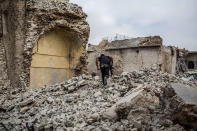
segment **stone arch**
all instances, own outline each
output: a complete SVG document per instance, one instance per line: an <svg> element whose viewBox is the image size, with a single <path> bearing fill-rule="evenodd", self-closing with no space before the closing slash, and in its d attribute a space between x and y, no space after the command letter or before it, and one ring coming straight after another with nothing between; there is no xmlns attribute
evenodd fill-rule
<svg viewBox="0 0 197 131"><path fill-rule="evenodd" d="M42 87L40 86L55 84L55 83L64 81L72 77L74 74L75 69L78 65L80 56L82 56L83 50L83 45L81 41L79 39L74 33L66 31L62 29L56 29L52 31L41 37L36 43L33 48L32 55L32 59L30 69L30 87L33 88Z"/></svg>

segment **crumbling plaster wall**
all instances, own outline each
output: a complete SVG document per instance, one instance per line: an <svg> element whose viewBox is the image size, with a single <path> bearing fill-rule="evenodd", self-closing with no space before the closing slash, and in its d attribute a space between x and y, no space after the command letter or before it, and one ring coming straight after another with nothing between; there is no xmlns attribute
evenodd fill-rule
<svg viewBox="0 0 197 131"><path fill-rule="evenodd" d="M79 61L79 56L81 56L83 49L81 42L74 39L75 38L74 34L69 33L64 30L55 30L48 35L40 39L36 44L33 49L33 54L31 63L30 76L30 87L33 88L37 88L41 87L45 85L52 85L61 82L66 80L64 79L68 79L72 78L75 72L74 71Z"/></svg>
<svg viewBox="0 0 197 131"><path fill-rule="evenodd" d="M89 73L95 72L96 71L95 58L99 56L99 54L103 53L106 55L112 56L114 61L114 73L117 74L121 74L122 72L126 72L137 71L144 68L149 68L154 64L161 65L162 63L161 54L161 50L160 46L151 46L151 47L125 48L113 49L109 49L97 51L89 51L88 54L88 69Z"/></svg>
<svg viewBox="0 0 197 131"><path fill-rule="evenodd" d="M79 39L83 46L84 50L89 37L89 30L90 32L89 26L86 20L87 15L83 12L81 8L75 4L71 4L68 0L33 0L3 0L1 4L1 10L3 17L5 21L3 27L3 28L7 29L3 32L2 42L5 46L6 54L6 60L8 71L8 75L10 80L13 87L28 87L30 79L30 68L32 57L32 51L35 44L38 40L46 35L56 29L63 29L68 32L75 33L75 39ZM75 70L76 73L82 73L87 71L86 64L86 60L87 56L85 50L80 57L78 65Z"/></svg>
<svg viewBox="0 0 197 131"><path fill-rule="evenodd" d="M123 51L123 67L124 71L128 72L132 71L136 71L145 68L152 68L150 67L154 64L160 65L162 63L161 59L160 50L160 46L156 46L154 47L148 47L136 48L127 49Z"/></svg>
<svg viewBox="0 0 197 131"><path fill-rule="evenodd" d="M173 74L177 73L176 72L176 68L177 58L176 48L175 47L171 47L170 45L170 47L162 46L161 54L162 58L162 65L161 69L163 72L167 72Z"/></svg>
<svg viewBox="0 0 197 131"><path fill-rule="evenodd" d="M3 0L2 2L1 0L1 5L0 7L2 19L2 29L3 27L2 36L2 42L5 48L6 66L7 64L8 73L8 77L11 81L11 84L15 87L21 87L19 75L22 70L22 66L21 61L23 60L23 56L22 52L24 43L24 24L25 4L25 0L13 0L15 1L7 0Z"/></svg>
<svg viewBox="0 0 197 131"><path fill-rule="evenodd" d="M66 1L62 2L61 0L57 1L49 0L38 1L40 0L30 0L26 2L27 9L26 24L28 28L27 27L26 34L26 39L24 49L24 62L25 68L24 66L24 71L22 74L22 78L29 78L30 72L30 67L32 56L32 50L35 44L38 40L46 35L56 29L63 29L68 32L74 33L75 34L75 38L73 39L77 39L81 40L84 50L80 58L80 61L76 69L76 73L83 73L87 71L86 66L86 62L83 60L87 58L86 54L85 49L89 36L89 30L90 32L89 26L86 20L87 15L83 12L81 8L74 4L71 4ZM29 84L29 79L24 79L21 81L25 81L27 87Z"/></svg>
<svg viewBox="0 0 197 131"><path fill-rule="evenodd" d="M5 92L6 89L10 87L10 82L8 78L7 71L6 58L5 51L5 47L2 42L2 38L0 36L0 94Z"/></svg>

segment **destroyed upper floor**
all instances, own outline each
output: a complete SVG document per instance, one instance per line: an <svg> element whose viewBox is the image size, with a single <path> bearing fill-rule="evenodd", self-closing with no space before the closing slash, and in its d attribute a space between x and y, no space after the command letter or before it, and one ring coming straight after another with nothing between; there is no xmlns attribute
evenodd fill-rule
<svg viewBox="0 0 197 131"><path fill-rule="evenodd" d="M161 37L159 36L151 36L149 37L140 37L128 39L120 40L115 40L111 42L109 42L106 40L101 41L99 44L100 45L95 45L89 44L88 47L88 51L91 51L101 49L112 49L131 48L139 47L156 46L160 46L162 45L162 41L163 41Z"/></svg>

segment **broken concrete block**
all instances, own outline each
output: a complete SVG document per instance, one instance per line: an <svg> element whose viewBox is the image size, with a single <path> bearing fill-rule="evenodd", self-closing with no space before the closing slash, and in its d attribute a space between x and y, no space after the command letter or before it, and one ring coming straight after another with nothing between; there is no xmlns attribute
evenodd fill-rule
<svg viewBox="0 0 197 131"><path fill-rule="evenodd" d="M94 78L97 82L98 80L99 82L100 78L99 76L95 76Z"/></svg>
<svg viewBox="0 0 197 131"><path fill-rule="evenodd" d="M177 95L183 99L186 104L192 104L197 105L197 88L190 87L190 86L178 83L172 83L171 85Z"/></svg>
<svg viewBox="0 0 197 131"><path fill-rule="evenodd" d="M54 102L54 99L50 97L47 99L47 101L50 105L51 104Z"/></svg>
<svg viewBox="0 0 197 131"><path fill-rule="evenodd" d="M98 91L100 92L97 92L93 95L96 97L98 97L102 95L102 92Z"/></svg>
<svg viewBox="0 0 197 131"><path fill-rule="evenodd" d="M116 121L118 118L118 116L115 110L115 107L112 107L108 109L102 114L102 118L105 119L107 119L111 121Z"/></svg>
<svg viewBox="0 0 197 131"><path fill-rule="evenodd" d="M35 101L33 100L35 99L31 98L27 100L25 100L19 103L19 106L23 107L31 104Z"/></svg>
<svg viewBox="0 0 197 131"><path fill-rule="evenodd" d="M82 80L78 82L77 85L77 86L81 87L79 86L83 86L87 84L85 80Z"/></svg>
<svg viewBox="0 0 197 131"><path fill-rule="evenodd" d="M22 108L20 112L22 113L26 113L29 109L30 111L30 107L26 107Z"/></svg>
<svg viewBox="0 0 197 131"><path fill-rule="evenodd" d="M68 92L71 93L74 91L75 91L76 87L75 86L72 86L68 87Z"/></svg>
<svg viewBox="0 0 197 131"><path fill-rule="evenodd" d="M182 101L179 101L177 106L177 110L173 113L173 118L174 120L179 122L180 124L184 125L193 129L197 129L197 96L197 88L190 87L190 86L178 83L172 83L171 86L174 90L174 91L179 99L180 97Z"/></svg>
<svg viewBox="0 0 197 131"><path fill-rule="evenodd" d="M100 115L97 113L95 113L89 116L88 117L87 122L90 124L99 120L100 119Z"/></svg>

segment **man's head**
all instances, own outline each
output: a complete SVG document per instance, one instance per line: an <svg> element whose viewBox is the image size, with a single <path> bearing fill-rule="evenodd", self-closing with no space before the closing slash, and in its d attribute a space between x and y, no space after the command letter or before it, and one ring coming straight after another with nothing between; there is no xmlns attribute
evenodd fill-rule
<svg viewBox="0 0 197 131"><path fill-rule="evenodd" d="M100 56L102 57L106 55L102 54Z"/></svg>

